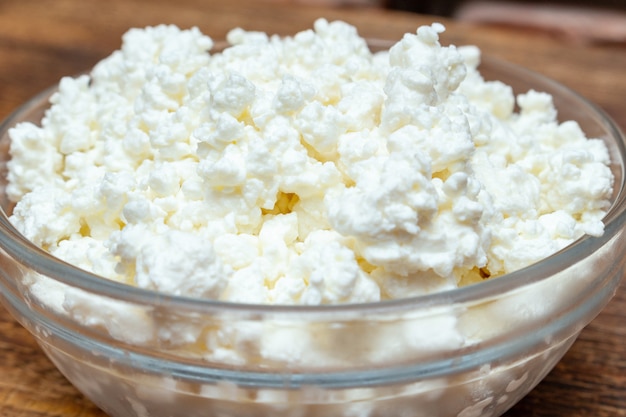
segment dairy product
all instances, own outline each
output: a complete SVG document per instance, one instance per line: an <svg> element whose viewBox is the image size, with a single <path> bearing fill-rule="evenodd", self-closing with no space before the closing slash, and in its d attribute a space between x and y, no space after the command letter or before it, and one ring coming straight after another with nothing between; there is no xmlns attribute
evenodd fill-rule
<svg viewBox="0 0 626 417"><path fill-rule="evenodd" d="M385 52L371 53L353 26L319 19L312 30L284 38L235 29L227 36L232 47L211 54L212 41L195 29L161 26L128 31L121 49L97 65L89 76L63 79L41 126L25 123L13 128L7 192L16 205L10 221L29 239L65 261L112 280L164 293L250 304L310 305L370 302L444 291L514 271L557 251L584 234L600 235L613 186L607 150L601 139L587 139L575 121L559 122L550 95L532 90L516 98L506 84L484 80L478 70L480 52L473 47L440 46L441 24L422 27ZM48 329L41 330L42 347L69 378L113 415L161 416L170 415L339 415L364 417L402 415L499 415L542 378L574 340L572 334L525 334L525 345L490 363L494 343L513 340L516 329L538 328L549 317L559 317L586 285L607 254L600 253L547 279L500 297L423 306L376 304L367 308L276 310L230 304L178 310L168 303L141 304L91 293L37 274L25 274L25 292L83 331L86 341L115 339L114 348L101 354L99 343L69 354L47 343ZM307 385L296 377L349 373L374 369L374 377ZM431 377L432 362L452 360L455 374ZM196 375L185 366L172 370L180 358L186 364L202 363ZM137 368L144 353L156 355L146 370ZM421 363L431 364L410 375L402 371ZM397 372L387 384L377 370ZM279 387L267 382L285 376Z"/></svg>
<svg viewBox="0 0 626 417"><path fill-rule="evenodd" d="M602 141L586 138L575 122L558 123L550 95L532 91L515 98L507 85L483 80L477 68L481 56L476 48L439 45L441 25L425 26L406 36L388 51L372 54L353 26L319 19L313 29L284 38L236 29L228 34L229 48L210 54L213 41L195 29L183 30L167 25L129 30L120 49L98 64L89 75L62 79L41 127L24 123L13 129L7 193L17 203L11 220L27 238L68 262L113 280L168 293L247 303L311 304L365 302L441 291L513 271L554 253L585 233L599 235L612 187L608 153Z"/></svg>

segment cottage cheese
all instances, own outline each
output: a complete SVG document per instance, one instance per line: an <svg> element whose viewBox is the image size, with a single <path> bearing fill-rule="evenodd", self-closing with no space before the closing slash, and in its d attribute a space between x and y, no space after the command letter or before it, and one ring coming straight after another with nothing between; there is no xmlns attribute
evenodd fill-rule
<svg viewBox="0 0 626 417"><path fill-rule="evenodd" d="M550 95L533 91L517 96L502 82L485 81L477 70L481 55L477 48L440 45L441 24L421 27L385 52L372 54L351 25L320 19L311 30L284 38L236 29L228 34L229 49L209 54L214 42L197 30L163 26L129 30L120 49L98 64L89 75L63 79L40 126L25 122L12 129L7 194L16 204L10 220L26 237L63 260L108 279L164 293L241 303L308 305L372 302L444 291L514 271L558 251L584 234L600 235L613 184L608 152L602 140L586 138L575 121L559 122ZM494 300L386 312L363 317L358 309L341 310L341 314L287 314L247 315L247 309L226 312L176 311L170 306L145 306L99 296L34 273L22 280L31 296L85 330L119 341L122 350L159 353L159 358L199 359L216 369L336 372L386 368L430 361L512 337L511 332L560 313L573 292L585 284L599 256L571 270ZM242 385L226 380L215 383L125 369L94 350L74 358L41 343L57 364L90 398L106 398L107 406L124 416L194 415L201 410L223 415L302 415L306 413L367 417L382 415L498 415L538 381L568 347L571 339L546 341L545 351L461 371L454 375L380 386L330 389L313 385L287 390Z"/></svg>
<svg viewBox="0 0 626 417"><path fill-rule="evenodd" d="M559 123L550 95L533 91L515 97L508 85L483 80L477 68L481 56L477 48L440 45L441 25L425 26L406 36L387 52L373 54L351 25L319 19L312 29L284 38L236 29L228 34L229 48L210 55L213 41L196 29L185 30L165 25L126 32L121 49L99 63L89 75L62 79L40 126L25 123L13 128L7 192L16 205L10 221L28 238L60 258L109 279L167 293L246 303L303 304L310 305L377 301L446 290L510 272L552 254L584 234L599 235L613 185L608 153L601 140L587 139L575 122Z"/></svg>

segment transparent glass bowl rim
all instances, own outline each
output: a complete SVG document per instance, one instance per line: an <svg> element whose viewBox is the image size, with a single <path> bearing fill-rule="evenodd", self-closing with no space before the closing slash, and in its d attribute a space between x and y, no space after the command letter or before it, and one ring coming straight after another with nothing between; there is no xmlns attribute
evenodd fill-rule
<svg viewBox="0 0 626 417"><path fill-rule="evenodd" d="M467 286L431 294L377 302L310 306L298 305L273 305L236 303L174 295L136 287L106 279L73 266L54 257L22 236L10 222L3 209L0 218L0 247L23 265L43 275L73 287L113 299L153 306L179 307L184 310L193 309L252 314L292 314L335 315L343 313L388 313L440 306L448 306L488 299L548 278L570 266L573 260L581 259L597 250L616 235L626 222L626 192L624 188L626 156L626 138L614 121L600 108L572 90L559 83L536 72L506 61L489 56L482 56L482 63L520 74L532 80L537 80L576 101L600 120L615 142L620 160L611 163L619 165L620 173L614 184L614 200L605 218L605 233L599 237L584 236L560 251L536 263L503 276ZM0 124L0 136L6 135L9 129L33 109L43 108L49 97L56 90L56 85L37 94L15 110ZM374 47L389 46L389 41L367 40Z"/></svg>

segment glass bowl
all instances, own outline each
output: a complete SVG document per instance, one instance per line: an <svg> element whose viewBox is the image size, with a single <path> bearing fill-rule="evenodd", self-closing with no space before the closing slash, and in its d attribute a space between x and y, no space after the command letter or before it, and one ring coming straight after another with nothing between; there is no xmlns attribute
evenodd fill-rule
<svg viewBox="0 0 626 417"><path fill-rule="evenodd" d="M516 94L532 89L551 93L562 120L576 120L588 136L604 139L610 151L615 184L611 208L605 218L606 228L603 237L585 237L545 260L510 274L470 286L431 295L377 303L310 307L244 305L166 295L105 280L55 259L22 237L6 219L12 208L4 192L8 151L8 129L21 121L40 121L52 90L45 91L22 106L0 126L0 146L2 182L0 228L0 296L3 304L32 335L59 370L85 395L112 417L234 416L301 417L309 416L392 417L406 416L471 417L501 415L541 381L573 343L581 330L599 313L617 289L626 261L624 168L626 157L624 138L617 127L599 109L562 85L518 66L484 57L480 69L486 79L498 79L512 86ZM64 307L68 302L90 307L69 314Z"/></svg>

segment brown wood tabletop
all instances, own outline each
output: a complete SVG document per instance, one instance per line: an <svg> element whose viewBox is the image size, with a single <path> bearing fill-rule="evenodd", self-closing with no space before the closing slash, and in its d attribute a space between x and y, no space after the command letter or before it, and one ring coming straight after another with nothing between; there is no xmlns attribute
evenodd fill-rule
<svg viewBox="0 0 626 417"><path fill-rule="evenodd" d="M87 69L119 47L121 36L128 28L171 22L182 27L197 26L205 33L217 39L223 38L228 30L236 26L281 34L291 34L310 27L315 18L341 19L356 25L363 36L397 40L404 32L414 32L418 25L439 21L446 23L447 30L442 39L443 43L476 44L485 52L532 68L569 86L600 106L626 131L626 45L617 43L591 44L571 43L544 32L500 26L479 26L445 19L375 8L335 8L319 6L305 6L277 0L270 3L252 0L235 1L217 0L42 0L0 0L0 118L4 119L15 108L42 89L57 82L61 76L79 73ZM544 381L505 416L510 417L578 416L599 417L626 416L626 287L624 284L609 305L583 332L572 348ZM104 417L102 413L67 382L42 353L31 336L0 306L0 417Z"/></svg>

